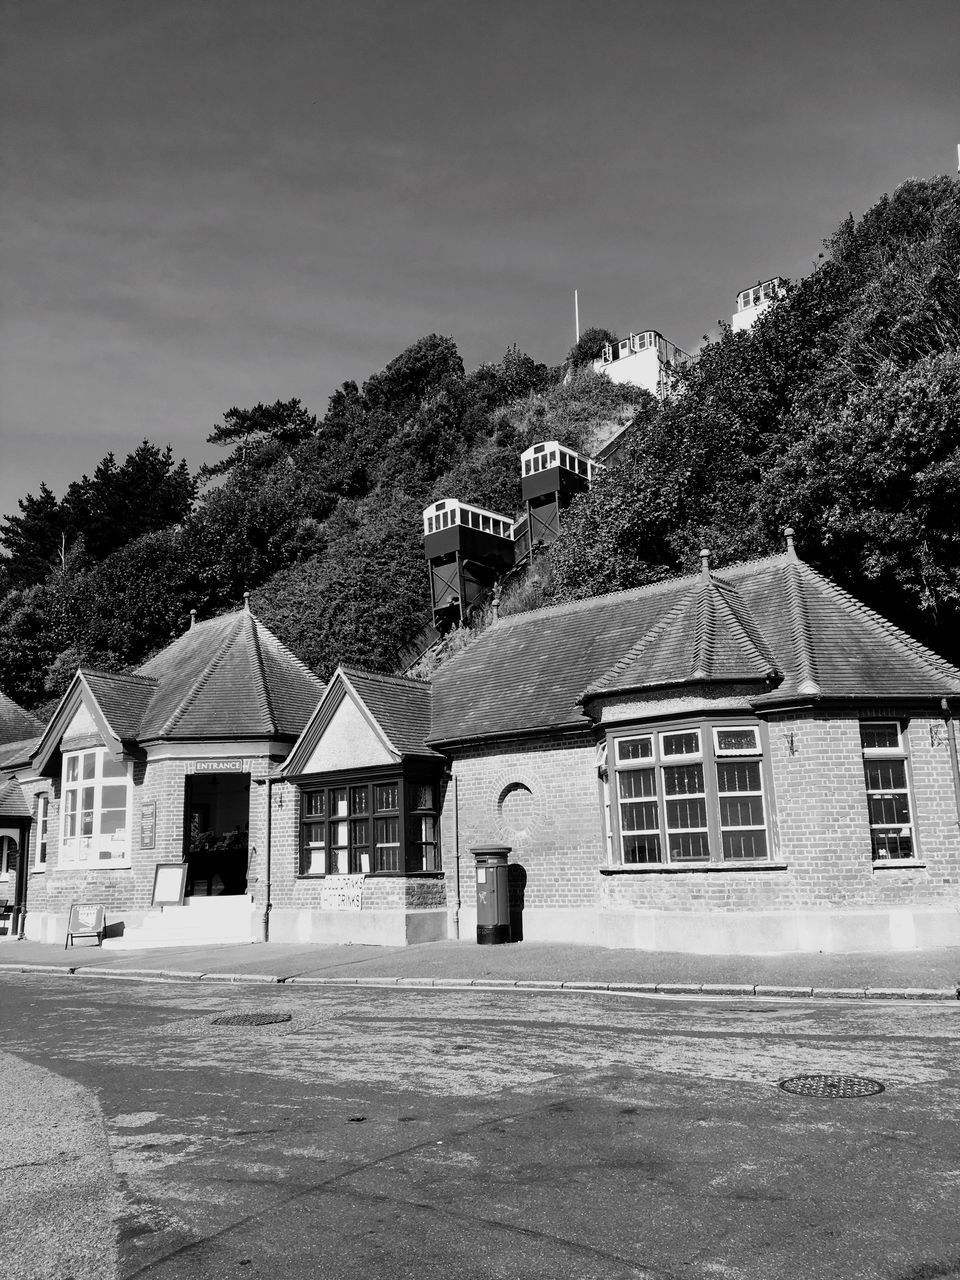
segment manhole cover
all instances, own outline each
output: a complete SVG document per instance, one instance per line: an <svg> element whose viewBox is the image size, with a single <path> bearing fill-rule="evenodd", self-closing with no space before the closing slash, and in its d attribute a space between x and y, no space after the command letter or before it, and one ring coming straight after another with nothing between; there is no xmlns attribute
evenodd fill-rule
<svg viewBox="0 0 960 1280"><path fill-rule="evenodd" d="M291 1022L291 1015L287 1013L251 1012L217 1017L212 1019L213 1025L236 1027L256 1027L274 1024Z"/></svg>
<svg viewBox="0 0 960 1280"><path fill-rule="evenodd" d="M867 1078L855 1076L828 1074L813 1074L799 1076L779 1081L779 1088L789 1093L809 1097L836 1098L857 1098L875 1095L884 1092L884 1085L877 1081Z"/></svg>

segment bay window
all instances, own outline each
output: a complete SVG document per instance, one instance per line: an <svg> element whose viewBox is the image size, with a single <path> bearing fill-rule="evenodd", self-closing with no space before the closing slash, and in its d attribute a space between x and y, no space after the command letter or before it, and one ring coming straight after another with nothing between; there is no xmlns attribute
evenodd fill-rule
<svg viewBox="0 0 960 1280"><path fill-rule="evenodd" d="M694 865L706 863L768 860L769 853L761 745L758 725L682 726L631 733L613 738L620 855L623 864L661 864Z"/></svg>
<svg viewBox="0 0 960 1280"><path fill-rule="evenodd" d="M438 832L439 807L438 784L436 780L406 779L401 776L300 779L300 876L359 874L405 874L440 871Z"/></svg>
<svg viewBox="0 0 960 1280"><path fill-rule="evenodd" d="M61 860L64 864L99 866L130 863L131 765L127 762L109 755L104 747L64 754L62 779Z"/></svg>

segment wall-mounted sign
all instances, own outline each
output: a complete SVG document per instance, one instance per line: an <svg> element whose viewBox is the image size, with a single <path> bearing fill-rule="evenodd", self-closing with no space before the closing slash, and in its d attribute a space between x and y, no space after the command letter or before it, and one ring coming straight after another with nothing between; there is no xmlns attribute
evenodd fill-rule
<svg viewBox="0 0 960 1280"><path fill-rule="evenodd" d="M210 759L194 760L191 770L195 773L218 772L231 772L240 773L244 772L244 763L242 758L227 758L223 759Z"/></svg>
<svg viewBox="0 0 960 1280"><path fill-rule="evenodd" d="M360 911L362 907L362 892L364 875L355 875L343 876L339 875L324 880L320 887L320 908L327 910L347 910Z"/></svg>
<svg viewBox="0 0 960 1280"><path fill-rule="evenodd" d="M174 863L160 863L156 865L152 902L152 906L175 905L183 905L187 870L187 863L182 861Z"/></svg>
<svg viewBox="0 0 960 1280"><path fill-rule="evenodd" d="M140 827L140 848L145 849L154 849L156 840L157 801L146 801L141 804Z"/></svg>

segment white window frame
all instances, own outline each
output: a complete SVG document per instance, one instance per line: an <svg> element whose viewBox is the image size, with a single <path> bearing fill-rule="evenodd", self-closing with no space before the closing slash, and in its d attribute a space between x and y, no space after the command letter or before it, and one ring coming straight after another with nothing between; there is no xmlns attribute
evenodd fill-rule
<svg viewBox="0 0 960 1280"><path fill-rule="evenodd" d="M95 869L129 868L131 864L132 834L132 764L122 760L123 775L103 777L104 762L108 759L115 761L104 746L64 753L62 767L59 865L67 867L81 867ZM125 829L119 833L100 834L104 811L103 794L105 787L125 787ZM81 829L85 812L91 812L91 831L85 835ZM84 778L85 761L92 756L94 764L91 776ZM89 789L93 792L90 810L83 805L84 792ZM70 818L76 818L74 834L67 834ZM71 764L76 761L76 779L70 778ZM71 795L75 798L72 808L70 801ZM109 813L118 807L110 806Z"/></svg>
<svg viewBox="0 0 960 1280"><path fill-rule="evenodd" d="M37 797L37 803L35 825L35 834L32 869L36 872L45 872L49 850L49 820L50 798L48 793L42 792Z"/></svg>
<svg viewBox="0 0 960 1280"><path fill-rule="evenodd" d="M758 726L726 725L718 725L713 727L714 754L720 758L748 756L762 756L762 750ZM739 748L721 747L720 742L720 734L732 732L750 732L753 737L753 746L748 748Z"/></svg>
<svg viewBox="0 0 960 1280"><path fill-rule="evenodd" d="M864 784L867 803L872 863L915 861L919 856L909 757L904 741L902 726L898 720L860 720L861 746L864 769ZM898 840L906 834L910 841L911 851L907 855L899 852L895 855L879 851L875 833L890 832L898 824L890 822L872 822L871 797L893 797L903 795L906 799L908 822L899 825ZM867 770L870 763L877 763L885 760L902 764L904 779L903 787L871 788ZM864 728L873 728L888 727L895 729L897 746L871 747L863 746L862 733Z"/></svg>
<svg viewBox="0 0 960 1280"><path fill-rule="evenodd" d="M616 779L612 784L611 806L616 810L616 860L625 867L676 866L688 867L761 865L773 862L773 835L760 725L733 721L722 723L681 723L669 726L639 727L613 733L613 760ZM696 793L669 795L664 781L666 770L684 764L701 766L704 790ZM721 767L738 761L757 766L760 786L752 790L721 791ZM704 827L688 828L670 827L668 803L686 799L703 800L706 818ZM759 856L724 856L724 834L742 831L763 832L765 853ZM760 803L762 822L724 825L724 802L739 797ZM658 828L641 829L625 825L626 805L655 802ZM640 769L652 772L655 787L651 795L624 796L620 779L626 774ZM657 837L659 859L633 862L626 858L626 842L632 837ZM706 833L708 857L670 853L671 837ZM742 747L721 747L722 735L727 732L752 735L752 744ZM691 750L678 752L669 748L679 745L668 740L689 736ZM639 743L644 754L633 757L625 755L629 745Z"/></svg>
<svg viewBox="0 0 960 1280"><path fill-rule="evenodd" d="M8 828L0 832L0 882L11 881L10 891L13 887L9 863L9 854L8 841L12 841L16 847L18 855L22 854L22 836L17 836ZM11 892L8 896L13 896Z"/></svg>

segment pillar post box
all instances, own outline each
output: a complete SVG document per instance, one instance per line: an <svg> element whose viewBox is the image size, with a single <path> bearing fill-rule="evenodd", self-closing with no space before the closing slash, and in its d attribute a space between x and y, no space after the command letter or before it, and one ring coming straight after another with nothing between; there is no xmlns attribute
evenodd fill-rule
<svg viewBox="0 0 960 1280"><path fill-rule="evenodd" d="M508 857L511 851L510 846L482 846L471 849L476 861L477 930L477 944L490 944L505 943L511 941L509 888L508 883Z"/></svg>

